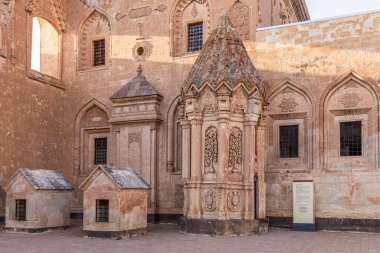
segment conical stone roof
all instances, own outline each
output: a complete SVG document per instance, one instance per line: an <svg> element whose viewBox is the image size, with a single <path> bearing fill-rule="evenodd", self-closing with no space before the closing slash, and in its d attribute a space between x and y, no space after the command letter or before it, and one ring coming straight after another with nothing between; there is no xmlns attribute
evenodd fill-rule
<svg viewBox="0 0 380 253"><path fill-rule="evenodd" d="M262 94L264 91L264 84L250 59L238 32L233 25L226 11L223 11L221 15L219 24L217 26L213 31L204 46L200 54L192 68L184 84L184 91L187 92L193 84L198 88L202 87L204 83L208 82L212 87L216 88L221 82L225 81L229 84L231 88L235 88L238 84L243 83L250 92L256 85Z"/></svg>

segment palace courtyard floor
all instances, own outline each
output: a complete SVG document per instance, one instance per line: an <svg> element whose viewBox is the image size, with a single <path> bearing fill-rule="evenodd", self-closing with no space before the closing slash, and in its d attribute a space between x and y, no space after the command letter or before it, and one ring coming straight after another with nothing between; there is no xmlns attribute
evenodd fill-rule
<svg viewBox="0 0 380 253"><path fill-rule="evenodd" d="M259 236L241 237L231 237L227 238L219 237L211 237L195 235L189 235L178 233L176 225L149 225L149 233L145 236L122 240L96 239L85 239L81 237L81 227L77 225L70 228L64 231L55 231L38 234L0 233L0 253L83 253L87 252L92 253L137 253L141 252L158 253L201 253L205 252L210 253L241 253L245 252L254 253L329 253L333 252L346 253L380 253L380 234L372 233L332 232L319 231L314 233L302 232L295 232L284 229L272 228L268 234Z"/></svg>

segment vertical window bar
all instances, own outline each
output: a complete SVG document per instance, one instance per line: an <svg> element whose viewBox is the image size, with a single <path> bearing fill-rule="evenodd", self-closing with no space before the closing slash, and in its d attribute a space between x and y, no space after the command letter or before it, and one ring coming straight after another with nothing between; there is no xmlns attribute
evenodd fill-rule
<svg viewBox="0 0 380 253"><path fill-rule="evenodd" d="M189 24L188 27L188 52L194 52L199 51L202 49L203 45L203 22L198 22L200 23Z"/></svg>
<svg viewBox="0 0 380 253"><path fill-rule="evenodd" d="M101 165L107 164L107 138L95 138L95 142L94 153L95 151L94 158L94 164L96 165L103 164Z"/></svg>
<svg viewBox="0 0 380 253"><path fill-rule="evenodd" d="M354 122L341 122L340 125L340 152L341 156L361 156L362 154L362 136L361 132L362 130L362 126L361 121L358 121Z"/></svg>
<svg viewBox="0 0 380 253"><path fill-rule="evenodd" d="M96 200L96 222L109 222L109 200Z"/></svg>
<svg viewBox="0 0 380 253"><path fill-rule="evenodd" d="M103 39L101 40L97 40L93 42L94 50L94 66L98 66L105 65L105 40Z"/></svg>
<svg viewBox="0 0 380 253"><path fill-rule="evenodd" d="M26 200L24 199L17 199L16 202L16 220L21 221L26 221Z"/></svg>
<svg viewBox="0 0 380 253"><path fill-rule="evenodd" d="M297 125L292 125L288 126L280 126L279 132L280 138L280 158L297 158L298 156L298 138L299 126Z"/></svg>

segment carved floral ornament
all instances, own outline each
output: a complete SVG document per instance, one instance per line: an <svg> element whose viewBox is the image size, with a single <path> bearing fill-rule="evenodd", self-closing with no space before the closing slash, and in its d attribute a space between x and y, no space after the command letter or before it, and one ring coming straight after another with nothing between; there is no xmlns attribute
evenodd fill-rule
<svg viewBox="0 0 380 253"><path fill-rule="evenodd" d="M229 15L233 24L238 31L242 39L245 40L249 39L249 30L250 26L249 25L249 8L242 3L238 0L229 11Z"/></svg>
<svg viewBox="0 0 380 253"><path fill-rule="evenodd" d="M227 205L229 210L235 212L240 211L242 206L242 195L240 191L235 190L228 193L227 200Z"/></svg>
<svg viewBox="0 0 380 253"><path fill-rule="evenodd" d="M209 173L213 174L216 172L215 167L216 162L217 164L218 158L218 130L214 127L210 127L206 130L205 135L205 142L204 159L205 173Z"/></svg>
<svg viewBox="0 0 380 253"><path fill-rule="evenodd" d="M279 106L282 112L294 112L295 109L298 105L294 98L283 98Z"/></svg>
<svg viewBox="0 0 380 253"><path fill-rule="evenodd" d="M239 128L235 127L231 132L229 139L229 155L228 164L232 169L232 173L235 173L234 174L239 172L239 168L238 168L242 163L242 144L243 136L242 132Z"/></svg>
<svg viewBox="0 0 380 253"><path fill-rule="evenodd" d="M183 208L184 204L184 185L180 184L176 184L178 185L175 185L175 207L178 208Z"/></svg>
<svg viewBox="0 0 380 253"><path fill-rule="evenodd" d="M204 196L204 209L207 211L212 212L216 210L216 193L217 192L209 190L211 191L207 191Z"/></svg>
<svg viewBox="0 0 380 253"><path fill-rule="evenodd" d="M340 105L341 103L344 107L345 108L356 108L361 100L358 94L354 93L350 93L348 94L344 94L342 98L340 100Z"/></svg>

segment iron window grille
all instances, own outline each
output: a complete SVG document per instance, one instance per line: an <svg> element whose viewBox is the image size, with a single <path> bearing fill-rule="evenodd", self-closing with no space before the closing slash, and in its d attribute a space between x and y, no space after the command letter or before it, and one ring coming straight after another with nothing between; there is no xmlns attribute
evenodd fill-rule
<svg viewBox="0 0 380 253"><path fill-rule="evenodd" d="M16 202L16 220L19 221L26 221L26 200L24 199L17 199Z"/></svg>
<svg viewBox="0 0 380 253"><path fill-rule="evenodd" d="M362 125L361 121L356 121L354 122L341 122L340 125L340 152L341 156L361 156L362 154Z"/></svg>
<svg viewBox="0 0 380 253"><path fill-rule="evenodd" d="M109 200L96 200L96 222L109 222Z"/></svg>
<svg viewBox="0 0 380 253"><path fill-rule="evenodd" d="M94 164L96 165L103 164L101 165L107 164L107 138L95 138L95 142L94 153L95 151L94 158Z"/></svg>
<svg viewBox="0 0 380 253"><path fill-rule="evenodd" d="M280 158L297 158L299 154L298 153L298 140L299 126L297 125L290 125L288 126L280 126L279 128L280 142Z"/></svg>
<svg viewBox="0 0 380 253"><path fill-rule="evenodd" d="M189 24L188 27L188 52L194 52L199 51L202 49L203 43L203 22L200 22L198 23Z"/></svg>
<svg viewBox="0 0 380 253"><path fill-rule="evenodd" d="M105 65L105 39L103 39L99 40L93 41L94 51L94 66L100 66Z"/></svg>

